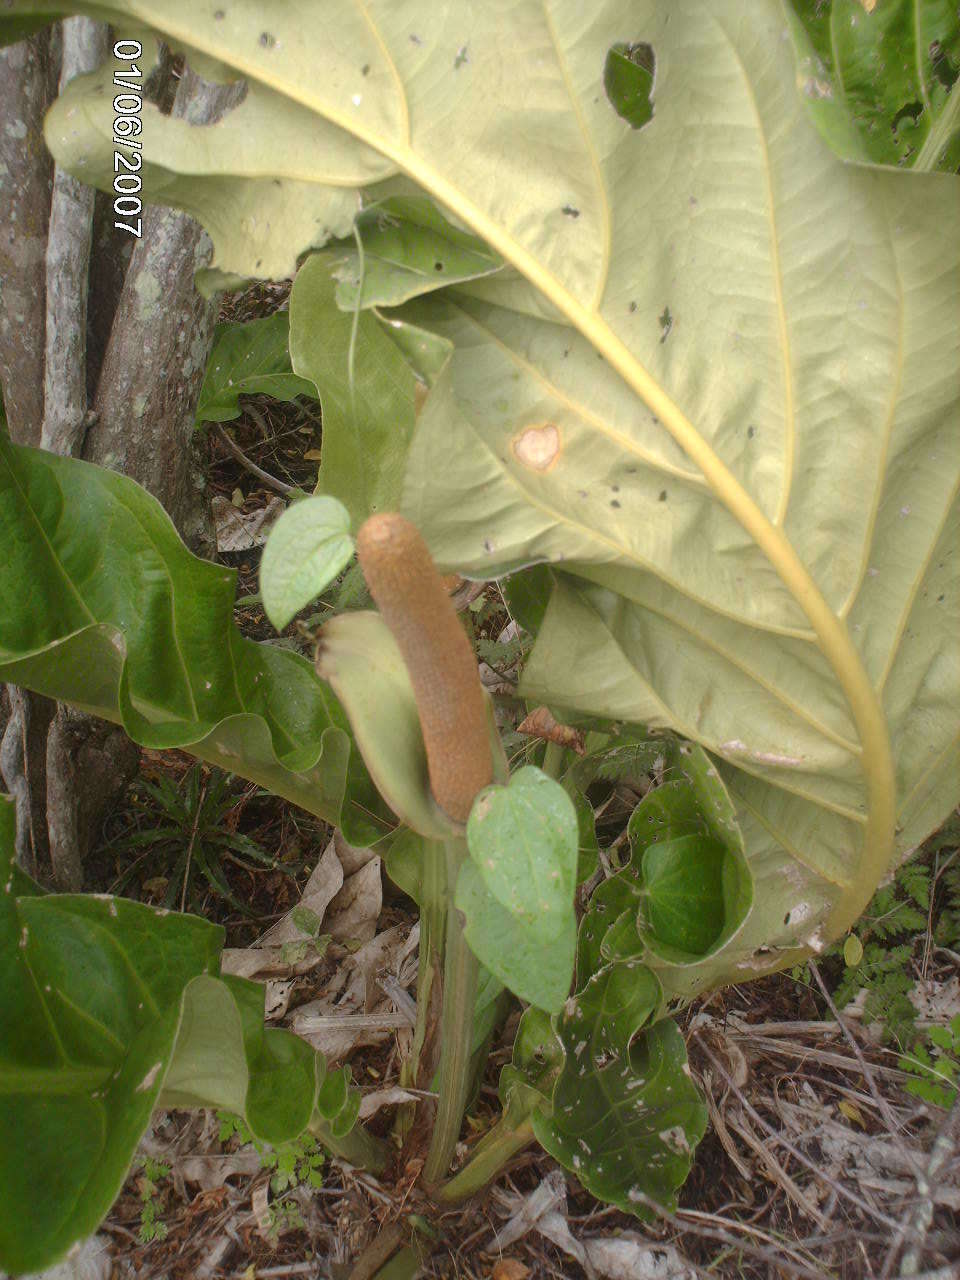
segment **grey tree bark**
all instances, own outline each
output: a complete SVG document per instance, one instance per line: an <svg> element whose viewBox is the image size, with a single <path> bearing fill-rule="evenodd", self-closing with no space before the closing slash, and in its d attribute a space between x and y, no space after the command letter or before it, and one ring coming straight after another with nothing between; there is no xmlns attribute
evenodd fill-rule
<svg viewBox="0 0 960 1280"><path fill-rule="evenodd" d="M216 305L196 293L192 275L208 250L203 231L185 215L152 207L145 212L142 238L130 252L130 239L113 230L110 203L59 170L54 174L42 141L42 114L55 92L59 33L47 33L0 52L0 98L14 104L18 145L0 153L0 261L5 284L0 300L0 370L12 439L91 460L131 475L159 498L188 543L200 550L212 545L203 495L203 475L193 447L193 417L216 319ZM135 770L139 752L119 729L8 686L8 719L0 743L0 774L18 802L18 857L25 868L67 890L82 888L84 859L106 813ZM239 86L211 86L186 68L177 85L172 111L199 125L215 119L241 98ZM94 69L109 51L106 29L86 18L64 21L61 88L75 75Z"/></svg>

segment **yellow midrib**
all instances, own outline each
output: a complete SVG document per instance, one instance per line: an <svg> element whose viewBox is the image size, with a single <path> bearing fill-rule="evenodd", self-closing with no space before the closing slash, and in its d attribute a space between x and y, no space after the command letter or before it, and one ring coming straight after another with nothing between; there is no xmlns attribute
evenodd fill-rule
<svg viewBox="0 0 960 1280"><path fill-rule="evenodd" d="M630 352L595 309L585 307L510 234L406 144L378 137L349 117L262 67L156 14L143 14L144 21L237 70L304 106L387 157L436 198L515 267L586 337L657 417L700 470L718 499L757 543L808 620L848 702L862 744L868 808L863 851L856 883L835 905L825 927L828 938L839 936L859 917L891 861L894 850L896 778L886 722L880 704L845 625L831 609L783 531L773 525L677 405Z"/></svg>

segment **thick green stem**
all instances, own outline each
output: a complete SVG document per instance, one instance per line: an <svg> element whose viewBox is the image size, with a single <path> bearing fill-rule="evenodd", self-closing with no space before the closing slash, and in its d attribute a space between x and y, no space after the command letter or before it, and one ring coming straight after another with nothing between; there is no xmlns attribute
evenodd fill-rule
<svg viewBox="0 0 960 1280"><path fill-rule="evenodd" d="M425 841L423 852L423 875L421 885L421 899L418 979L417 984L417 1015L411 1054L405 1063L401 1079L410 1084L416 1084L420 1065L420 1057L428 1031L429 1016L434 982L442 966L447 909L447 871L444 845L436 841Z"/></svg>
<svg viewBox="0 0 960 1280"><path fill-rule="evenodd" d="M531 1121L526 1120L517 1125L506 1114L477 1145L469 1162L458 1174L440 1187L435 1193L435 1198L443 1202L454 1203L468 1198L483 1188L511 1158L533 1141L535 1137Z"/></svg>
<svg viewBox="0 0 960 1280"><path fill-rule="evenodd" d="M447 884L447 911L438 1108L430 1147L424 1170L424 1179L429 1185L439 1182L448 1171L458 1140L469 1090L475 1001L479 965L465 938L462 917L452 904L458 872L467 855L466 841L458 838L445 841Z"/></svg>
<svg viewBox="0 0 960 1280"><path fill-rule="evenodd" d="M564 761L564 748L555 742L547 741L541 767L543 772L550 777L555 779L559 777Z"/></svg>
<svg viewBox="0 0 960 1280"><path fill-rule="evenodd" d="M425 1071L433 1075L433 1064L420 1061L431 1029L434 1006L435 987L442 975L447 902L447 883L445 851L442 842L425 840L423 844L422 876L420 890L420 930L416 1003L416 1020L411 1048L401 1067L399 1080L401 1087L424 1087L422 1079ZM403 1139L412 1125L416 1104L411 1102L398 1109L394 1131Z"/></svg>
<svg viewBox="0 0 960 1280"><path fill-rule="evenodd" d="M315 1112L307 1130L331 1153L360 1169L376 1174L382 1174L387 1168L391 1159L391 1149L385 1142L371 1134L358 1122L347 1134L341 1137L334 1136L328 1121Z"/></svg>

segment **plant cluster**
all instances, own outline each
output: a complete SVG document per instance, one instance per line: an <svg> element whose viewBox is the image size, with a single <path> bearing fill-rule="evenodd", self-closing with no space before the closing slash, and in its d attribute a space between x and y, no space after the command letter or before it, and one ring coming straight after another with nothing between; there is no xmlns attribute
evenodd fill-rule
<svg viewBox="0 0 960 1280"><path fill-rule="evenodd" d="M198 906L197 880L202 879L206 889L246 915L251 909L231 890L223 864L226 860L247 871L260 867L282 871L286 869L247 835L232 829L228 819L238 800L231 775L197 764L188 771L178 786L162 775L155 781L139 778L132 792L131 805L137 820L135 828L116 836L103 847L123 868L111 888L116 893L126 892L139 871L142 884L144 867L150 871L150 886L165 907Z"/></svg>
<svg viewBox="0 0 960 1280"><path fill-rule="evenodd" d="M73 0L69 7L138 31L147 75L165 39L218 79L245 78L246 94L197 147L197 128L143 103L143 189L205 221L215 256L197 280L207 290L295 274L288 315L224 331L201 396L202 420L234 417L237 387L321 398L323 443L316 494L292 497L263 550L262 607L279 632L321 597L315 659L243 637L233 622L234 574L190 556L157 503L121 475L0 441L0 521L16 533L0 571L0 675L120 723L142 745L183 750L266 787L384 853L388 872L421 906L417 1020L404 1081L440 1094L421 1180L439 1204L471 1195L535 1140L601 1199L641 1216L674 1203L707 1120L672 1013L703 992L798 964L848 934L896 858L917 846L956 806L957 465L958 97L947 85L960 48L956 17L937 4L913 21L908 5L727 0L711 8L604 0L590 9L453 5L441 24L424 4L338 8L337 39L292 6L147 7L135 0ZM309 1136L358 1165L383 1171L393 1152L358 1123L358 1092L301 1039L263 1023L263 988L220 973L223 932L205 920L115 898L46 895L13 865L13 809L1 803L0 1262L27 1271L60 1256L107 1211L154 1107L217 1106L274 1149ZM505 747L442 573L499 583L523 634L518 697L555 726L542 756ZM109 68L70 83L48 115L45 136L60 166L109 189L116 150ZM500 1009L512 997L526 1005L500 1086L502 1118L452 1170L464 1114ZM619 862L600 878L591 794L625 775L638 780ZM14 39L62 12L64 0L8 0L0 25ZM904 50L903 75L877 75L890 39ZM918 910L921 876L892 901L889 911ZM29 1210L35 1185L47 1185L42 1222ZM75 1156L56 1180L66 1130ZM319 922L303 920L305 943L320 945ZM945 1080L951 1044L932 1044Z"/></svg>
<svg viewBox="0 0 960 1280"><path fill-rule="evenodd" d="M256 1139L240 1117L219 1111L219 1141L224 1145L235 1137L240 1145L252 1145L258 1154L262 1167L273 1171L270 1180L271 1190L278 1195L302 1185L318 1189L323 1186L323 1167L325 1158L323 1150L315 1140L305 1135L275 1147Z"/></svg>

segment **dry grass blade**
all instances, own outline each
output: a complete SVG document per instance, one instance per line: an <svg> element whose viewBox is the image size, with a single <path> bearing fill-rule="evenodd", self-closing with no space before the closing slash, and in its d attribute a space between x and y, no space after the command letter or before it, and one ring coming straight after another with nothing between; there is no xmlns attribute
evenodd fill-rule
<svg viewBox="0 0 960 1280"><path fill-rule="evenodd" d="M777 1142L816 1177L831 1187L836 1193L849 1201L870 1217L891 1229L896 1229L897 1223L892 1219L835 1179L829 1176L791 1142L782 1135L759 1114L736 1084L726 1069L704 1044L702 1038L698 1042L701 1050L737 1096L746 1113L773 1139Z"/></svg>

